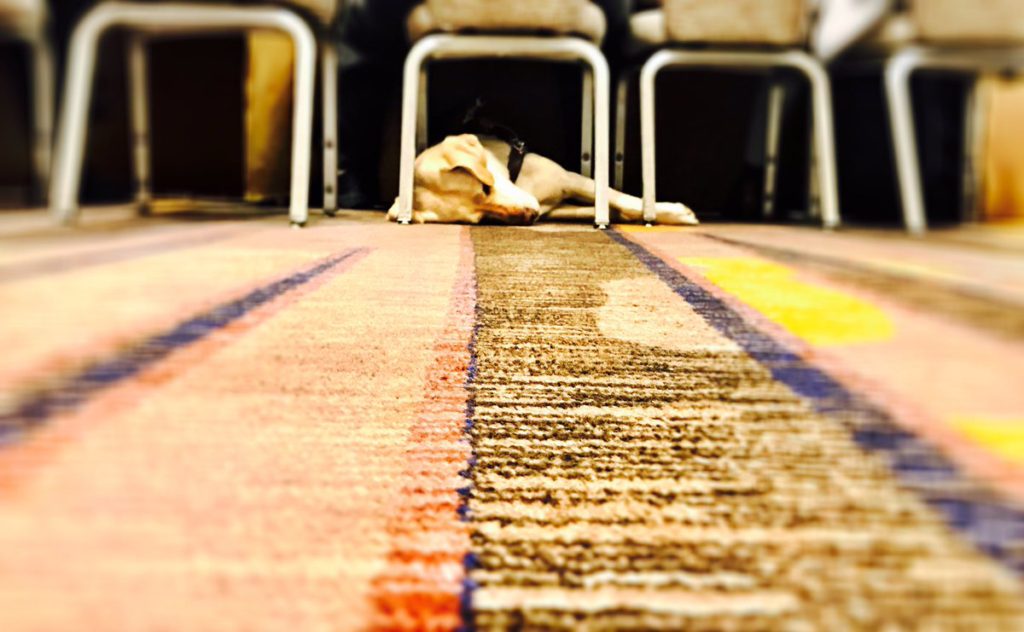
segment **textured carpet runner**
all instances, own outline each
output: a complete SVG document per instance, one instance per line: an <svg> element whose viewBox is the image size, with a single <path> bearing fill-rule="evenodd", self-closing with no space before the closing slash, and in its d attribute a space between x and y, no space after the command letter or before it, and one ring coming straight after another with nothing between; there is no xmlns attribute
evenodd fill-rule
<svg viewBox="0 0 1024 632"><path fill-rule="evenodd" d="M964 309L931 310L950 301L949 277L889 302L890 287L827 265L736 245L724 227L710 238L699 231L425 226L401 230L365 213L286 232L278 222L129 224L112 234L85 231L0 240L0 335L0 630L355 630L557 629L570 630L1024 630L1024 441L1020 441L1019 317L997 322L1010 303L980 294ZM995 287L1012 288L1016 274L996 264L987 275ZM821 249L820 232L800 237Z"/></svg>
<svg viewBox="0 0 1024 632"><path fill-rule="evenodd" d="M650 273L625 248L599 233L546 233L509 231L476 231L479 329L470 436L474 453L468 509L473 545L469 560L470 622L481 628L780 629L921 628L1007 629L1024 625L1018 584L988 559L968 549L919 499L901 490L881 462L863 453L843 426L816 413L729 339L710 328L695 311L667 324L677 339L663 347L649 345L656 323L636 322L666 298L650 285ZM610 298L622 307L613 312L606 309Z"/></svg>

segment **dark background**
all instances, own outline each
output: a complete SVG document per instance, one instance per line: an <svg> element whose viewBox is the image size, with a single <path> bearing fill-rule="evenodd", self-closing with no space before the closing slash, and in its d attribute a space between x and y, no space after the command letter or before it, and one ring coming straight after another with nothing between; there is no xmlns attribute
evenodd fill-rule
<svg viewBox="0 0 1024 632"><path fill-rule="evenodd" d="M761 140L766 82L765 76L695 71L666 71L659 81L658 131L659 199L685 201L704 219L760 221L763 172ZM245 39L240 36L160 41L151 45L151 88L154 191L238 199L244 194L244 104ZM531 149L555 159L568 168L579 168L579 69L573 65L487 60L448 62L432 65L430 89L431 141L460 130L459 119L478 96L486 100L489 115L515 129ZM899 210L880 75L837 71L833 79L843 220L853 223L899 224ZM127 201L131 196L123 36L114 32L104 40L95 83L82 196L85 203ZM959 219L959 163L962 141L963 80L925 76L914 84L930 222L939 224ZM24 205L30 197L28 91L24 50L7 42L0 45L0 206ZM778 204L783 219L806 221L808 103L806 85L797 77L791 77L782 138ZM395 194L399 77L394 76L388 96L388 122L380 137L379 191L368 191L378 204L387 205ZM626 191L640 193L638 107L632 90L626 162ZM57 5L56 36L64 43L85 1L66 0ZM313 174L319 174L320 148L314 141ZM320 185L313 183L310 205L320 204Z"/></svg>

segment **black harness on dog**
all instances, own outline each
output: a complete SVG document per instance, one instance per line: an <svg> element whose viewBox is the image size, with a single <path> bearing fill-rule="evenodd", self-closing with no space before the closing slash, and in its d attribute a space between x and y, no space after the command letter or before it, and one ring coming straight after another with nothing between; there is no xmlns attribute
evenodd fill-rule
<svg viewBox="0 0 1024 632"><path fill-rule="evenodd" d="M520 174L527 151L527 146L524 140L512 129L479 115L480 110L484 107L483 101L478 99L474 105L467 112L463 120L463 125L471 126L483 134L493 136L507 143L511 147L507 165L511 181L515 183Z"/></svg>

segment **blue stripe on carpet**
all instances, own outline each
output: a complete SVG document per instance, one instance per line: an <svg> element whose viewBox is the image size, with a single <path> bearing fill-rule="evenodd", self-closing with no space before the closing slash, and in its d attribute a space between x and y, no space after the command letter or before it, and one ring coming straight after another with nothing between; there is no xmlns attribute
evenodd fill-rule
<svg viewBox="0 0 1024 632"><path fill-rule="evenodd" d="M256 289L242 297L205 311L165 332L154 335L112 356L92 362L75 374L33 394L14 406L13 411L0 413L0 446L16 442L26 433L56 415L77 409L99 392L136 375L175 351L203 339L258 308L320 276L355 256L367 252L366 248L355 248L327 258L310 267Z"/></svg>
<svg viewBox="0 0 1024 632"><path fill-rule="evenodd" d="M460 498L458 510L458 515L463 522L470 522L472 518L469 506L473 493L472 482L476 461L476 452L471 439L476 409L475 387L478 366L477 345L481 325L478 284L475 272L475 257L472 283L474 302L474 321L470 341L468 346L469 358L465 384L467 395L464 432L469 443L471 452L465 470L459 473L466 481L466 485L457 490ZM458 632L467 632L476 629L473 605L473 595L478 587L470 576L472 571L478 567L478 559L471 549L464 557L463 562L465 576L460 597L460 611L462 624Z"/></svg>
<svg viewBox="0 0 1024 632"><path fill-rule="evenodd" d="M625 247L719 332L736 342L752 357L768 369L775 378L809 401L817 411L837 419L849 428L855 441L864 449L882 455L903 485L922 497L949 525L962 533L978 548L1020 574L1024 574L1024 510L976 483L934 446L900 427L889 413L853 392L838 381L750 323L721 300L690 280L659 257L618 231L608 231L609 237Z"/></svg>

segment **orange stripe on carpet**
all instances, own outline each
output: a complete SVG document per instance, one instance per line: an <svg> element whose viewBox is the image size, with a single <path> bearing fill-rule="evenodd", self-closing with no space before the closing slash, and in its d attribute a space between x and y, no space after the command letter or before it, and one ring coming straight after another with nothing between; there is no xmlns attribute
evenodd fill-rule
<svg viewBox="0 0 1024 632"><path fill-rule="evenodd" d="M460 475L467 465L471 452L465 434L467 399L466 377L471 363L470 345L474 323L475 281L472 244L465 230L462 235L458 277L453 287L447 326L435 348L435 359L428 371L423 400L411 430L401 500L386 529L392 544L387 567L373 582L371 596L376 612L370 628L380 630L427 630L454 629L460 626L460 596L465 576L463 560L470 547L468 528L458 517L460 500L457 490L467 483Z"/></svg>

